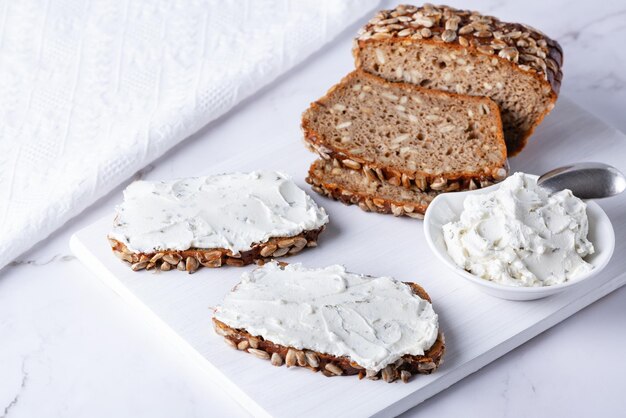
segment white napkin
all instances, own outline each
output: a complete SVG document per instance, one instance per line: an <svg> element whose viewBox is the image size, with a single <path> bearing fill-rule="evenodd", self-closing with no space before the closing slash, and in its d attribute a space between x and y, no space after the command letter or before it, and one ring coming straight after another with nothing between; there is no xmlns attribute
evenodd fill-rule
<svg viewBox="0 0 626 418"><path fill-rule="evenodd" d="M378 0L215 0L195 1L81 0L49 1L21 0L5 2L0 13L0 260L2 267L144 166L324 45L350 24L371 11Z"/></svg>

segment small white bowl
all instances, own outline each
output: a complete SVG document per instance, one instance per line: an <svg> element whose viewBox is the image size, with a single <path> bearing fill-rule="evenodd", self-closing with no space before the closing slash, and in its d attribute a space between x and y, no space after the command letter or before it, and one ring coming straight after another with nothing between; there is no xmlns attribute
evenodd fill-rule
<svg viewBox="0 0 626 418"><path fill-rule="evenodd" d="M500 186L496 184L487 188L464 192L445 193L438 196L431 202L425 214L424 225L425 236L428 244L435 255L449 268L463 278L478 286L483 292L496 297L511 300L531 300L543 298L557 293L580 284L599 274L608 263L613 253L615 244L615 235L610 219L598 204L592 201L587 201L587 213L589 221L589 231L588 238L594 245L595 253L584 259L595 267L590 272L575 279L564 283L550 286L534 287L517 287L500 284L483 279L461 268L449 257L443 235L442 226L449 222L458 220L463 209L463 203L466 196L471 193L487 193L496 190Z"/></svg>

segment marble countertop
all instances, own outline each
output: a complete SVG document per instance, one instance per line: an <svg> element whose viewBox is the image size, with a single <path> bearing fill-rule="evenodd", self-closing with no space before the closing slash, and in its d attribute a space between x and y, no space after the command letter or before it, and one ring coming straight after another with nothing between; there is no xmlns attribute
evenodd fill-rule
<svg viewBox="0 0 626 418"><path fill-rule="evenodd" d="M168 344L110 289L101 284L69 251L68 240L73 232L112 212L124 184L0 272L0 417L219 416L247 416L247 412ZM617 416L626 410L626 400L622 392L626 366L623 355L626 350L626 336L620 323L626 312L626 289L622 288L587 308L438 395L405 413L409 416L523 417L528 416ZM562 0L544 1L480 0L471 2L449 1L452 6L474 8L501 18L528 23L560 41L565 51L564 81L561 92L622 131L626 131L626 72L626 51L621 44L626 37L626 1L587 2ZM281 130L299 141L299 113L351 68L350 43L356 28L351 26L331 46L318 53L144 169L133 177L155 179L196 175L210 171L211 165L256 140L262 145L263 138Z"/></svg>

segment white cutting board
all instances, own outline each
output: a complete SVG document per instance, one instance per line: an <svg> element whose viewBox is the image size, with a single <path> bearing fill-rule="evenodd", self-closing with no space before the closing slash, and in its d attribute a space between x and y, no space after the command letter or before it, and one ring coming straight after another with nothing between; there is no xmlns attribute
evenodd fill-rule
<svg viewBox="0 0 626 418"><path fill-rule="evenodd" d="M446 337L447 350L442 367L433 375L416 377L407 384L360 380L355 377L326 378L321 374L298 368L273 367L268 362L230 348L212 331L210 307L219 304L223 296L237 283L242 272L255 267L202 269L192 275L176 271L164 272L134 272L111 253L106 237L112 221L112 215L93 224L75 234L71 241L71 249L98 277L142 312L150 323L162 329L164 340L177 344L185 355L191 356L237 400L254 415L279 417L336 416L394 416L444 389L605 295L626 283L625 243L626 239L626 195L599 202L612 220L616 235L616 246L613 259L601 274L586 284L551 298L529 302L505 301L485 295L444 268L430 252L424 239L421 221L363 212L356 207L348 207L313 194L316 201L326 208L330 216L330 225L320 237L319 246L284 260L316 267L340 262L352 271L374 275L390 275L405 281L412 280L421 284L431 296ZM605 124L566 99L560 99L557 107L536 133L522 155L511 160L512 170L538 174L560 165L581 161L602 161L626 170L626 136ZM310 190L303 180L310 160L302 158L302 143L295 138L290 144L273 144L269 137L263 144L263 152L253 147L213 168L211 173L269 168L282 170L292 175L300 186ZM197 175L210 174L199 167Z"/></svg>

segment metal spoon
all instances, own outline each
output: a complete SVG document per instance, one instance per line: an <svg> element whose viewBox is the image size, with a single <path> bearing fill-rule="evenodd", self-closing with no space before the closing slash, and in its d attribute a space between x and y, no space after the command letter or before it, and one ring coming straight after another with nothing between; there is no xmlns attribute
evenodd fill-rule
<svg viewBox="0 0 626 418"><path fill-rule="evenodd" d="M574 195L582 199L596 199L608 197L621 193L626 189L626 177L617 169L607 164L599 163L586 162L584 163L578 163L558 168L550 171L540 176L537 182L540 186L554 192L560 191L564 189L570 189Z"/></svg>

